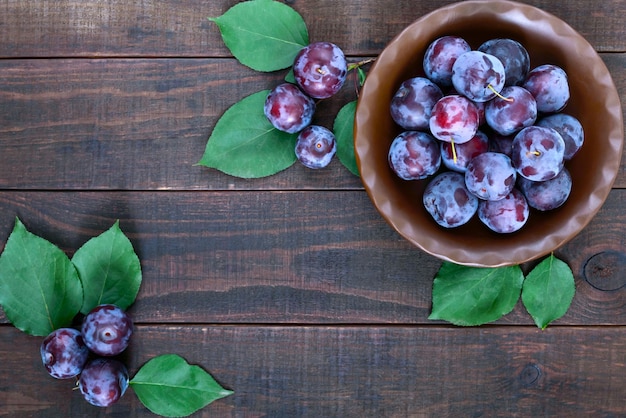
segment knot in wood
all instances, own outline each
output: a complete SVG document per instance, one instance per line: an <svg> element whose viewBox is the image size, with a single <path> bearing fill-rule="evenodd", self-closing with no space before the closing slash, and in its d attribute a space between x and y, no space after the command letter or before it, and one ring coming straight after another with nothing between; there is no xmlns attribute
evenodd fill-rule
<svg viewBox="0 0 626 418"><path fill-rule="evenodd" d="M528 386L534 385L538 382L541 375L541 371L538 365L534 364L530 364L526 366L521 372L519 378L523 385Z"/></svg>
<svg viewBox="0 0 626 418"><path fill-rule="evenodd" d="M591 256L585 263L583 272L585 280L593 287L602 291L616 291L626 286L626 254L615 251L604 251Z"/></svg>

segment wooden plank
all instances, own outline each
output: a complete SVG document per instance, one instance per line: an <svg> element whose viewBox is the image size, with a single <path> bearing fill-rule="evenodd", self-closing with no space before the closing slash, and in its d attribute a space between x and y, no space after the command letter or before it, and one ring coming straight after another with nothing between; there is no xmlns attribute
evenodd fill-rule
<svg viewBox="0 0 626 418"><path fill-rule="evenodd" d="M122 229L132 241L143 265L144 282L133 311L140 322L213 323L363 323L432 324L427 318L430 311L432 281L441 264L439 260L416 249L391 229L375 210L364 191L308 192L251 192L226 192L5 192L0 192L0 242L4 243L13 227L14 217L18 215L32 232L60 246L70 255L86 241L107 229L119 218ZM626 233L626 190L613 190L603 210L581 234L558 251L557 255L570 265L576 277L577 292L570 312L555 324L626 325L625 259L623 239ZM532 325L531 318L520 305L499 323Z"/></svg>
<svg viewBox="0 0 626 418"><path fill-rule="evenodd" d="M255 74L232 60L203 59L155 60L80 60L34 60L0 61L0 150L4 163L0 167L0 188L68 189L234 189L263 188L279 189L334 188L361 188L361 181L336 160L325 170L312 171L299 165L269 179L246 181L227 176L217 171L195 165L202 157L209 136L218 119L228 107L250 94L275 87L285 74ZM356 98L355 91L347 85L338 96L318 106L315 122L330 128L341 106Z"/></svg>
<svg viewBox="0 0 626 418"><path fill-rule="evenodd" d="M312 171L297 164L277 175L266 179L242 180L196 165L204 152L207 140L219 118L227 108L249 94L276 86L284 74L258 74L243 67L233 60L203 59L133 59L95 60L72 59L68 60L0 60L0 154L5 162L0 167L0 189L113 189L136 190L176 189L180 190L221 189L361 189L361 182L335 159L327 169ZM336 97L317 106L316 123L332 128L333 121L341 106L357 97L349 82ZM626 103L626 54L603 54L604 58L614 77L618 89ZM623 164L615 187L626 187L626 164Z"/></svg>
<svg viewBox="0 0 626 418"><path fill-rule="evenodd" d="M624 328L596 329L585 327L557 327L544 331L526 327L441 328L437 327L346 327L146 326L139 325L129 348L123 356L133 376L142 363L160 354L177 353L193 364L201 365L234 394L211 405L193 416L272 417L348 417L371 416L381 417L434 416L621 416L625 414L626 333ZM70 381L56 381L47 375L41 364L38 351L39 338L29 337L10 327L0 326L0 403L8 416L91 416L99 411L82 400ZM138 401L131 388L121 401L106 411L117 416L153 417Z"/></svg>
<svg viewBox="0 0 626 418"><path fill-rule="evenodd" d="M106 2L90 1L23 0L3 2L0 7L0 57L137 56L187 57L192 56L228 56L229 52L224 46L217 27L205 18L211 16L219 16L237 2L223 0L219 1L190 0L183 2L175 0L158 0L131 2L118 0ZM452 1L423 0L418 3L410 0L374 0L337 3L333 0L323 0L314 2L288 2L304 17L312 40L329 40L342 46L349 55L364 55L377 54L401 30L421 16ZM581 0L556 3L548 0L524 1L543 9L561 18L586 37L595 48L601 51L626 51L626 34L623 24L624 1L592 2Z"/></svg>

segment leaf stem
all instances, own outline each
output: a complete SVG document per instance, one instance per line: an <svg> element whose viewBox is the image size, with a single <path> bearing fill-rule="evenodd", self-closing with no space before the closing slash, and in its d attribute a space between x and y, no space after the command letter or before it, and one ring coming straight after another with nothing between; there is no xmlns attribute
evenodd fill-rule
<svg viewBox="0 0 626 418"><path fill-rule="evenodd" d="M370 58L358 62L349 64L347 69L348 71L349 72L353 70L373 62L376 61L376 58Z"/></svg>

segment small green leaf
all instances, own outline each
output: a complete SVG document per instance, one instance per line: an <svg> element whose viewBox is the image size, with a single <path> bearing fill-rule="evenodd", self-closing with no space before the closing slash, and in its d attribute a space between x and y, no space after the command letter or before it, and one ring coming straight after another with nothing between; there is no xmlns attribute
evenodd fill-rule
<svg viewBox="0 0 626 418"><path fill-rule="evenodd" d="M84 296L81 312L86 314L100 304L113 304L125 310L135 301L142 279L140 263L130 241L121 230L117 221L111 228L100 235L91 239L78 249L71 260L78 272L83 286Z"/></svg>
<svg viewBox="0 0 626 418"><path fill-rule="evenodd" d="M362 86L364 85L366 78L366 74L364 70L360 67L357 69L358 73L359 85Z"/></svg>
<svg viewBox="0 0 626 418"><path fill-rule="evenodd" d="M79 311L83 298L83 292L77 272L66 254L60 249L48 241L29 232L18 218L0 258L0 302L7 317L15 327L30 335L44 336L56 329L71 325L73 318Z"/></svg>
<svg viewBox="0 0 626 418"><path fill-rule="evenodd" d="M553 321L562 317L567 312L575 294L575 282L573 274L568 264L551 255L538 264L527 276L524 282L522 292L522 302L538 327L544 329Z"/></svg>
<svg viewBox="0 0 626 418"><path fill-rule="evenodd" d="M479 325L494 321L511 311L519 299L521 289L524 278L520 266L512 266L493 268L483 268L463 266L445 261L434 279L432 297L433 308L429 319L439 319L448 321L456 325L467 326Z"/></svg>
<svg viewBox="0 0 626 418"><path fill-rule="evenodd" d="M343 106L338 113L335 119L333 128L337 143L337 156L342 164L352 173L357 176L359 175L354 149L354 122L357 103L356 101L352 101Z"/></svg>
<svg viewBox="0 0 626 418"><path fill-rule="evenodd" d="M278 130L272 126L265 116L263 108L269 90L264 90L251 95L238 102L227 110L217 123L207 143L205 152L198 164L219 170L230 175L243 178L258 178L272 175L289 167L297 160L294 152L297 134L289 134Z"/></svg>
<svg viewBox="0 0 626 418"><path fill-rule="evenodd" d="M239 62L255 70L267 72L283 69L292 65L298 52L309 43L308 31L303 18L292 8L282 3L271 0L251 0L236 4L221 16L209 19L217 24L225 44Z"/></svg>
<svg viewBox="0 0 626 418"><path fill-rule="evenodd" d="M205 371L198 366L189 365L183 357L173 354L166 354L152 359L142 366L130 383L140 401L151 411L156 414L168 417L176 417L187 416L197 411L212 402L230 395L235 392L223 388Z"/></svg>
<svg viewBox="0 0 626 418"><path fill-rule="evenodd" d="M297 83L295 77L293 70L293 66L287 73L284 78L285 82L292 83L290 84L295 84Z"/></svg>

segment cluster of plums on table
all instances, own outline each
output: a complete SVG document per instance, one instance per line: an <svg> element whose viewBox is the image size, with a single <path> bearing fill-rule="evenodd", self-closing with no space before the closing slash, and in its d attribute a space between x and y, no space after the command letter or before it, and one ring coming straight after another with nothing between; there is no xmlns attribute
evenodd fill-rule
<svg viewBox="0 0 626 418"><path fill-rule="evenodd" d="M127 313L115 305L105 304L96 307L84 317L80 329L70 328L59 328L48 335L41 344L40 351L44 367L52 377L59 379L68 379L78 377L78 386L81 393L88 402L95 406L106 407L118 401L125 392L129 384L129 373L124 363L114 357L122 353L128 346L133 330L133 322Z"/></svg>
<svg viewBox="0 0 626 418"><path fill-rule="evenodd" d="M264 105L264 114L272 125L278 130L292 134L298 134L295 152L297 159L305 166L312 169L319 169L327 166L331 161L337 150L336 139L332 131L323 126L312 123L316 108L317 100L327 99L335 95L342 87L347 77L348 67L344 52L336 45L329 42L314 42L301 49L295 58L292 69L295 83L286 82L278 85L269 92Z"/></svg>
<svg viewBox="0 0 626 418"><path fill-rule="evenodd" d="M565 164L580 150L584 141L583 126L577 118L564 112L571 96L566 72L555 64L544 64L531 68L529 53L520 42L509 38L490 39L474 50L462 36L443 36L430 43L423 57L423 75L404 80L393 95L390 105L391 116L402 131L392 140L388 154L389 167L399 178L406 180L427 180L422 202L427 211L440 226L452 229L467 224L475 215L491 230L500 233L513 233L525 225L533 209L543 211L556 209L566 203L572 188L572 180Z"/></svg>

